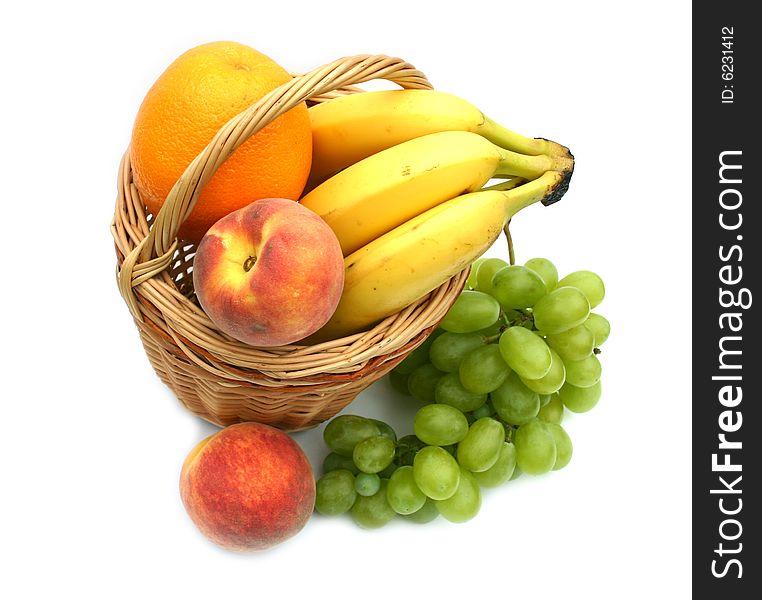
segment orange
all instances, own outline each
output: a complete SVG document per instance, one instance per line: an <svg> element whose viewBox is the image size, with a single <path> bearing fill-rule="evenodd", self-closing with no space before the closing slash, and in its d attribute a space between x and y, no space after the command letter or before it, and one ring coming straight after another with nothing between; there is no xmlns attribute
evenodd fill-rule
<svg viewBox="0 0 762 600"><path fill-rule="evenodd" d="M132 134L130 156L134 182L143 201L151 213L156 215L172 187L188 166L227 121L244 110L267 93L290 79L288 72L267 56L250 47L233 42L213 42L190 49L175 60L152 86L139 108ZM222 217L256 200L268 197L278 197L297 200L302 192L310 170L312 150L310 122L306 105L302 104L283 114L247 140L223 163L204 188L194 209L179 230L179 238L197 243L214 223Z"/></svg>

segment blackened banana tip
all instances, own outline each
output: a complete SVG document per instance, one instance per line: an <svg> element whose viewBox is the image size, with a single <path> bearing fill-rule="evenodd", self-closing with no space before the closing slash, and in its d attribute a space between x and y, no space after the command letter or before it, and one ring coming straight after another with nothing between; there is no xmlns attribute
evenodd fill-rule
<svg viewBox="0 0 762 600"><path fill-rule="evenodd" d="M569 187L574 168L573 165L571 169L563 173L560 181L541 202L545 206L549 206L559 201L567 191Z"/></svg>

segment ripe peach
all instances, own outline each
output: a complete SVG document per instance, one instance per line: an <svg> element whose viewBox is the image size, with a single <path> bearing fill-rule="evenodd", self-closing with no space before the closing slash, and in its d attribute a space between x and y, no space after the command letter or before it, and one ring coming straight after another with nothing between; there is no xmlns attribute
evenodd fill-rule
<svg viewBox="0 0 762 600"><path fill-rule="evenodd" d="M294 201L276 197L256 201L220 219L208 231L198 246L193 268L193 281L198 300L209 317L221 330L237 340L256 346L280 346L303 339L323 326L333 314L341 296L344 280L344 262L339 242L332 230L318 215Z"/></svg>
<svg viewBox="0 0 762 600"><path fill-rule="evenodd" d="M182 501L191 519L204 535L223 548L239 551L262 550L284 541L300 531L312 514L315 500L315 480L309 461L299 445L285 432L263 424L247 422L229 426L203 440L188 454L182 467L180 478L180 492Z"/></svg>

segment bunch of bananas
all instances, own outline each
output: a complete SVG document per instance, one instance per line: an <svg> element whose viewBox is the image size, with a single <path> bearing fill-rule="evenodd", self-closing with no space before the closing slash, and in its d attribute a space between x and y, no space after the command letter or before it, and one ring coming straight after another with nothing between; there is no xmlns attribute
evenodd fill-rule
<svg viewBox="0 0 762 600"><path fill-rule="evenodd" d="M314 105L309 109L313 133L313 166L301 203L321 216L337 235L345 257L345 284L341 301L331 320L308 341L315 342L341 337L363 330L420 298L466 267L489 248L515 213L533 203L553 204L566 192L575 162L567 147L541 138L527 138L500 126L463 98L435 90L383 90L346 95ZM502 179L500 183L489 185L491 179Z"/></svg>

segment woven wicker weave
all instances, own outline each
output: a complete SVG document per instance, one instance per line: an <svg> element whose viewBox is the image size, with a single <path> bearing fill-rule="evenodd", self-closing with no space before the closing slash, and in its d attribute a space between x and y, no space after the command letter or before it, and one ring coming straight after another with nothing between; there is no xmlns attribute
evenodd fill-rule
<svg viewBox="0 0 762 600"><path fill-rule="evenodd" d="M120 166L116 209L111 228L116 247L118 287L136 323L149 361L163 382L169 386L187 410L221 427L243 421L259 421L290 431L313 427L341 411L365 388L384 375L429 335L463 288L467 273L460 273L417 302L362 333L314 346L293 345L274 348L257 348L238 342L219 331L197 304L193 291L192 268L195 246L177 239L178 228L195 204L197 195L219 166L243 142L280 115L301 102L316 103L346 93L363 93L356 85L382 78L405 88L432 88L425 76L404 60L378 55L362 55L341 59L298 76L273 91L242 113L229 121L179 178L155 219L148 213L134 185L127 151Z"/></svg>

